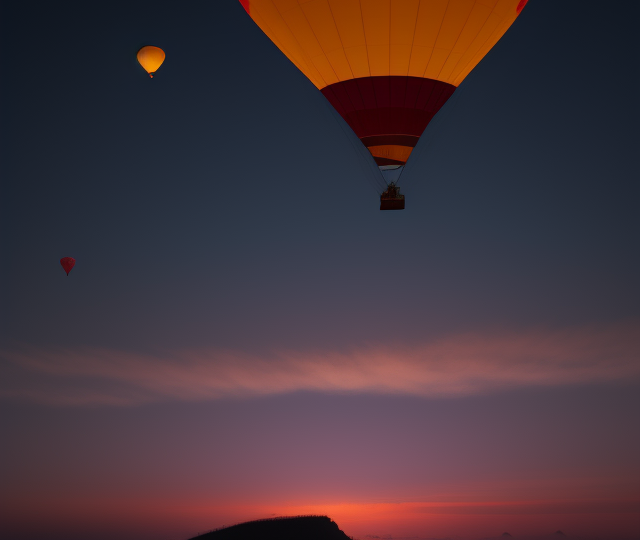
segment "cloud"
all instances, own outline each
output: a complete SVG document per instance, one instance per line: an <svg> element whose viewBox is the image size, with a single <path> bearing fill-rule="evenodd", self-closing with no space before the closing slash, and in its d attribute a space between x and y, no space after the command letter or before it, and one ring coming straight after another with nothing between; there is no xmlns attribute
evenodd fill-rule
<svg viewBox="0 0 640 540"><path fill-rule="evenodd" d="M523 386L552 386L627 379L640 376L640 324L632 323L608 328L587 327L562 331L536 330L514 333L464 334L414 346L372 346L346 351L271 351L262 356L236 351L212 349L184 350L158 355L95 348L67 349L16 347L0 353L0 397L66 405L102 404L107 405L125 405L171 400L209 400L229 397L260 396L302 391L397 394L431 397L464 396Z"/></svg>

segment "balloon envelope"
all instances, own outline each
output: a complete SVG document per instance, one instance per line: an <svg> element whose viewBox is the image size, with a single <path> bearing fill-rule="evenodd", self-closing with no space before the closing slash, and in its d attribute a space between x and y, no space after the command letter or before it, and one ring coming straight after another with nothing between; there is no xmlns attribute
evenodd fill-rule
<svg viewBox="0 0 640 540"><path fill-rule="evenodd" d="M153 74L162 64L165 58L165 54L163 50L154 46L145 46L140 49L137 54L137 59L142 66L149 74L153 79Z"/></svg>
<svg viewBox="0 0 640 540"><path fill-rule="evenodd" d="M65 257L60 260L60 263L62 266L67 275L69 275L69 273L74 266L76 262L74 258L70 257Z"/></svg>
<svg viewBox="0 0 640 540"><path fill-rule="evenodd" d="M322 92L367 147L379 166L404 165L427 125L464 79L514 22L528 0L240 0L245 10L271 40Z"/></svg>

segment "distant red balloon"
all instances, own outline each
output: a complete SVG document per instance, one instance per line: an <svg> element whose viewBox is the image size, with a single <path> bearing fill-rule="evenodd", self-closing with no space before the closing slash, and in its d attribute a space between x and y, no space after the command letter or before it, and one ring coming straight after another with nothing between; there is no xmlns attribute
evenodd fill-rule
<svg viewBox="0 0 640 540"><path fill-rule="evenodd" d="M60 260L60 263L65 271L68 276L70 274L69 273L74 266L76 262L74 258L70 257L65 257Z"/></svg>

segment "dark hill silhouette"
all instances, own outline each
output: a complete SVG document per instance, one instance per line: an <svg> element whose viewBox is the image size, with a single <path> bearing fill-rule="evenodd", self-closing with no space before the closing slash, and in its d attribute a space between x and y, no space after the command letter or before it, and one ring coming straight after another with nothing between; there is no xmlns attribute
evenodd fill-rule
<svg viewBox="0 0 640 540"><path fill-rule="evenodd" d="M190 540L351 540L328 516L302 516L300 517L285 517L246 522L229 527L212 531L193 538Z"/></svg>

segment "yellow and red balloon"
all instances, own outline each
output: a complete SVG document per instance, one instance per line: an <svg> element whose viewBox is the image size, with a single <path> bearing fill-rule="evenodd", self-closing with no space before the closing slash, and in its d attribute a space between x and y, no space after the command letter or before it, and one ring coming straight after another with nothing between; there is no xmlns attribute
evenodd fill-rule
<svg viewBox="0 0 640 540"><path fill-rule="evenodd" d="M154 46L145 46L138 51L137 56L138 61L141 65L148 73L152 79L154 74L159 68L165 60L165 54L163 50Z"/></svg>
<svg viewBox="0 0 640 540"><path fill-rule="evenodd" d="M528 0L239 0L249 15L284 54L317 86L355 132L379 165L404 165L425 128L463 80L497 42L519 15Z"/></svg>

